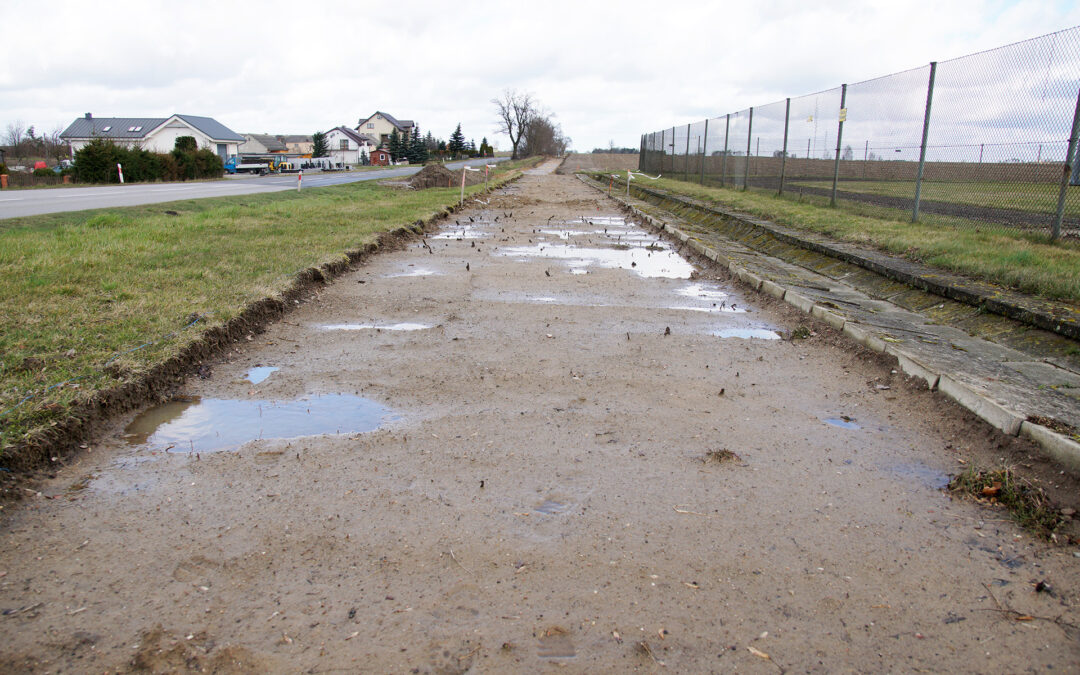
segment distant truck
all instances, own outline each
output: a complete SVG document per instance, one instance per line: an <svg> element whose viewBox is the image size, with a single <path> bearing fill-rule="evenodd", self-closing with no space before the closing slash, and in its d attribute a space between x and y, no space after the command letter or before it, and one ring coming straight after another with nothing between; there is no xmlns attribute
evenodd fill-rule
<svg viewBox="0 0 1080 675"><path fill-rule="evenodd" d="M243 155L229 157L224 166L225 171L230 174L249 173L264 175L271 173L290 173L298 171L291 162L286 161L284 157L269 155Z"/></svg>

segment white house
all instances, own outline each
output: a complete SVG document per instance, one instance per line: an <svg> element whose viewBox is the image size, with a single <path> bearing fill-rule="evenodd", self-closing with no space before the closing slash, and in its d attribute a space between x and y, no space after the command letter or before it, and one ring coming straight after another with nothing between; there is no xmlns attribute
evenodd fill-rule
<svg viewBox="0 0 1080 675"><path fill-rule="evenodd" d="M239 152L243 154L255 154L284 153L287 149L286 144L273 135L263 134L246 133L242 134L246 140L239 147Z"/></svg>
<svg viewBox="0 0 1080 675"><path fill-rule="evenodd" d="M371 153L377 148L379 144L376 138L367 134L363 134L343 126L339 126L326 132L326 138L328 153L335 163L352 165L361 163L363 156L371 157Z"/></svg>
<svg viewBox="0 0 1080 675"><path fill-rule="evenodd" d="M239 147L246 139L210 117L175 114L167 118L94 118L88 113L82 118L76 119L61 135L62 139L70 143L72 155L96 138L103 138L125 146L137 145L152 152L166 153L174 149L176 138L183 136L194 137L199 148L208 147L224 159L239 153Z"/></svg>
<svg viewBox="0 0 1080 675"><path fill-rule="evenodd" d="M391 135L395 129L402 135L409 139L415 124L412 120L398 120L386 113L379 111L365 119L361 119L356 129L360 133L369 135L377 139L376 146L382 146L388 143Z"/></svg>

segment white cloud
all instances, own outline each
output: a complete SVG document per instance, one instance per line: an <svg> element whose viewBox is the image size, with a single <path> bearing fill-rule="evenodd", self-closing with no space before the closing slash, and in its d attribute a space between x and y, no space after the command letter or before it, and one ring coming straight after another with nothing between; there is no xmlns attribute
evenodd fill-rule
<svg viewBox="0 0 1080 675"><path fill-rule="evenodd" d="M306 133L356 121L377 109L410 119L445 139L459 121L467 137L495 139L491 99L507 87L530 90L552 111L580 151L613 142L635 147L642 132L908 69L1080 24L1080 8L1069 2L977 0L896 2L839 0L828 4L785 1L728 3L582 2L512 3L505 2L357 4L316 0L297 2L52 2L44 13L41 3L7 0L1 9L8 57L0 62L0 127L16 119L45 128L64 126L87 111L99 116L162 116L175 112L213 116L236 131Z"/></svg>

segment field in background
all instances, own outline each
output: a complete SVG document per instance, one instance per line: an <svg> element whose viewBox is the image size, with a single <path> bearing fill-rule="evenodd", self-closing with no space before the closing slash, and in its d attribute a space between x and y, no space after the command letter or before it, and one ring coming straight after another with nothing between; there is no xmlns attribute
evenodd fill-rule
<svg viewBox="0 0 1080 675"><path fill-rule="evenodd" d="M579 170L638 170L639 154L591 153L574 153L567 156L560 170L564 173L572 173Z"/></svg>

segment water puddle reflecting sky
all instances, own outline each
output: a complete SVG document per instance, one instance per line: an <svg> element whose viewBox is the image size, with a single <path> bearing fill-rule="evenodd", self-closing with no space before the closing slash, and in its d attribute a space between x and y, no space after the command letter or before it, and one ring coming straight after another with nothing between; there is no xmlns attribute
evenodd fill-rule
<svg viewBox="0 0 1080 675"><path fill-rule="evenodd" d="M170 402L147 410L137 416L125 429L124 437L130 445L148 445L152 450L182 452L209 452L233 449L251 440L275 438L292 438L315 435L355 433L371 431L397 418L388 408L374 401L351 395L332 394L285 401L210 399L194 398Z"/></svg>
<svg viewBox="0 0 1080 675"><path fill-rule="evenodd" d="M347 331L370 330L403 331L413 331L429 329L432 325L419 323L402 322L393 324L378 324L374 323L368 324L330 324L319 326L324 330Z"/></svg>
<svg viewBox="0 0 1080 675"><path fill-rule="evenodd" d="M273 373L280 369L276 367L261 366L257 366L249 369L246 374L246 380L254 384L258 384L266 380Z"/></svg>
<svg viewBox="0 0 1080 675"><path fill-rule="evenodd" d="M658 278L685 279L690 277L694 270L691 264L679 254L667 248L659 247L655 250L649 250L642 248L588 248L562 244L538 244L530 246L507 247L499 250L501 255L529 258L543 258L563 260L574 274L585 274L591 266L612 269L626 269L646 278Z"/></svg>

